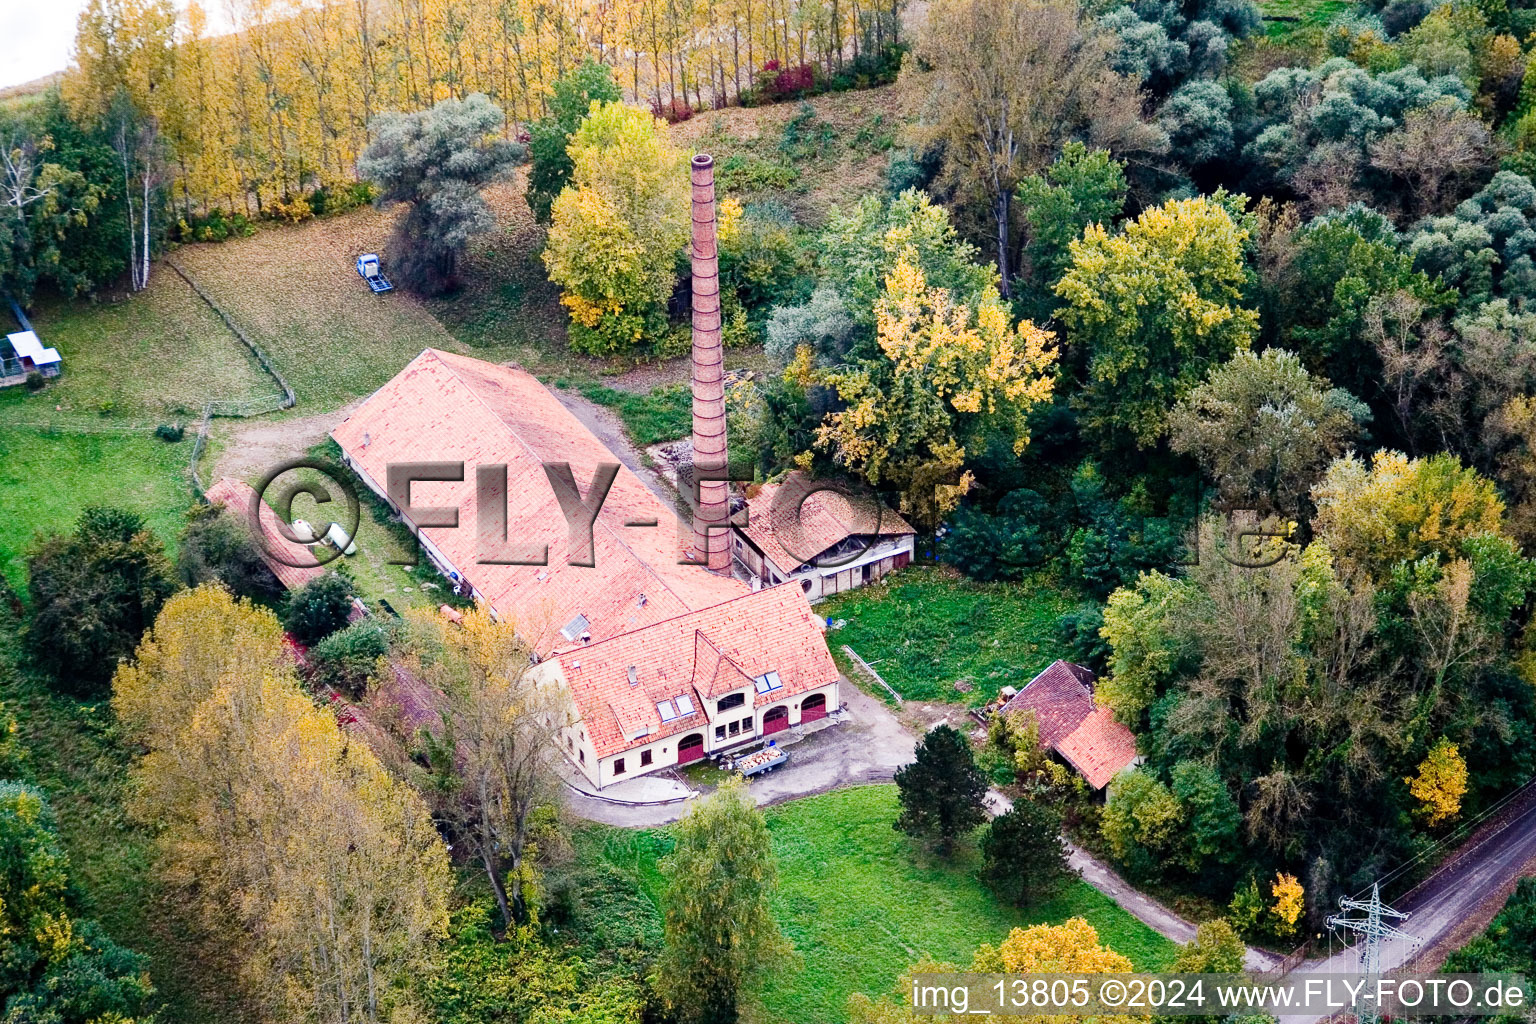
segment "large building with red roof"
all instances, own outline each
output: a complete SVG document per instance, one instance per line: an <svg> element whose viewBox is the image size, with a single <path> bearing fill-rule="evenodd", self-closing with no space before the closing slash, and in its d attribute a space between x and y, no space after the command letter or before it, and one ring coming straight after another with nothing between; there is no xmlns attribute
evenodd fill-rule
<svg viewBox="0 0 1536 1024"><path fill-rule="evenodd" d="M538 672L567 686L581 720L565 737L572 762L599 786L757 740L837 708L839 675L805 595L798 585L754 591L747 583L688 562L693 542L692 530L537 380L522 370L427 348L332 431L347 465L401 517L442 572L464 585L500 618L509 620L542 661ZM618 467L610 490L593 524L591 552L571 549L567 523L545 467L565 463L584 494L602 465ZM505 465L505 486L491 492L506 505L505 542L548 549L544 564L487 563L484 554L504 537L480 537L496 510L478 508L477 470ZM463 481L416 481L405 510L389 499L389 466L425 462L463 463ZM420 526L423 509L452 510L458 526Z"/></svg>
<svg viewBox="0 0 1536 1024"><path fill-rule="evenodd" d="M542 678L566 686L582 718L561 736L568 757L598 787L754 742L791 727L821 719L837 706L840 674L827 649L819 623L799 587L779 585L606 639L560 651L535 668Z"/></svg>

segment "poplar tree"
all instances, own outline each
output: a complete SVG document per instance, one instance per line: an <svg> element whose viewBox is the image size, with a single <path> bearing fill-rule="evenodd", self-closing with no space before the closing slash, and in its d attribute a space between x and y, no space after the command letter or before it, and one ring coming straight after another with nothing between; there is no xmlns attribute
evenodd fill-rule
<svg viewBox="0 0 1536 1024"><path fill-rule="evenodd" d="M686 1024L734 1024L739 1018L742 991L789 952L768 904L776 885L776 869L766 822L739 778L734 778L689 810L678 826L676 848L661 866L668 882L664 899L666 948L658 966L658 984L662 996Z"/></svg>

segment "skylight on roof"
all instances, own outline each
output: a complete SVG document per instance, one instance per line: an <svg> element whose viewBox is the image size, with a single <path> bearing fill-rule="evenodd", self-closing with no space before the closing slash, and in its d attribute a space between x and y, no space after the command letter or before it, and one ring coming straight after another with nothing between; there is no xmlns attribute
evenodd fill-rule
<svg viewBox="0 0 1536 1024"><path fill-rule="evenodd" d="M756 692L764 693L779 689L783 686L782 679L776 671L770 671L754 679Z"/></svg>
<svg viewBox="0 0 1536 1024"><path fill-rule="evenodd" d="M657 710L662 722L669 722L674 720L679 716L673 706L672 701L669 699L661 701L656 704Z"/></svg>
<svg viewBox="0 0 1536 1024"><path fill-rule="evenodd" d="M676 699L676 703L680 716L686 716L695 713L695 708L690 697L686 695L679 695Z"/></svg>
<svg viewBox="0 0 1536 1024"><path fill-rule="evenodd" d="M579 614L561 629L561 634L569 641L575 641L589 631L590 624L583 614Z"/></svg>

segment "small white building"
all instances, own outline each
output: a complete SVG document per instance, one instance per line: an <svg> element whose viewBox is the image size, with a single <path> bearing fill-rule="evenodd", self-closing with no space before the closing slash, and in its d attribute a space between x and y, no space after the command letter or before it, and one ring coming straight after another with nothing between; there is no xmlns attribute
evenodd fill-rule
<svg viewBox="0 0 1536 1024"><path fill-rule="evenodd" d="M910 563L914 550L915 530L900 516L874 500L849 497L800 473L791 473L782 483L765 485L747 498L746 523L733 526L733 557L751 578L768 587L792 580L812 602L874 581Z"/></svg>
<svg viewBox="0 0 1536 1024"><path fill-rule="evenodd" d="M23 383L31 373L36 372L45 377L57 377L62 369L62 360L57 349L43 346L36 334L31 329L7 335L7 349L0 352L0 385L6 386Z"/></svg>

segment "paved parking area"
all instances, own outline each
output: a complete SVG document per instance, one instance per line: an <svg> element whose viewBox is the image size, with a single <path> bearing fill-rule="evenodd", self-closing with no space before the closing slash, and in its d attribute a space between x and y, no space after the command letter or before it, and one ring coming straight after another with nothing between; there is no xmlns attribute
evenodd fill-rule
<svg viewBox="0 0 1536 1024"><path fill-rule="evenodd" d="M759 805L767 805L847 786L890 780L897 768L913 760L914 740L885 704L866 694L854 684L846 681L840 688L841 699L849 706L841 722L797 739L791 730L775 737L790 754L790 764L749 781L749 790ZM628 806L578 792L567 792L567 807L577 816L611 825L633 827L661 826L681 818L690 801L652 806Z"/></svg>

